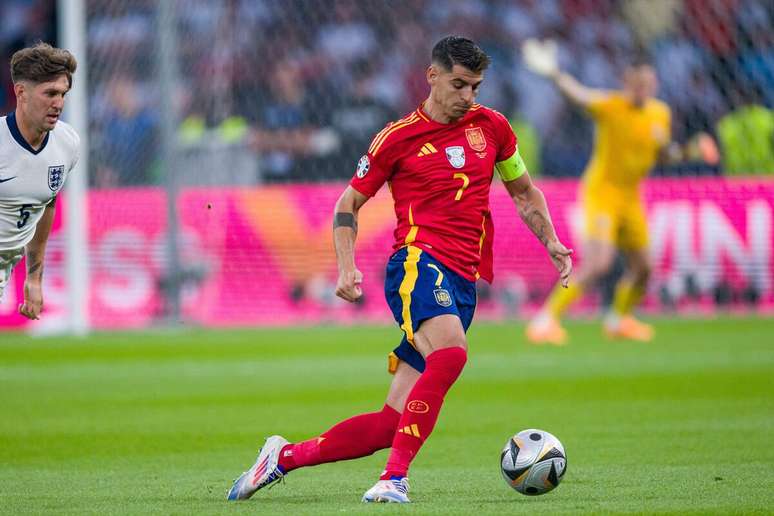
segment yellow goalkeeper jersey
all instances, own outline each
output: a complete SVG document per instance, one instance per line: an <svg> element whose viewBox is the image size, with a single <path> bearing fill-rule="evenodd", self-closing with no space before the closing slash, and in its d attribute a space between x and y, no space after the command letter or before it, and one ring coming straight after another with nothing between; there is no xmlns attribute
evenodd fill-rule
<svg viewBox="0 0 774 516"><path fill-rule="evenodd" d="M640 183L647 175L657 160L660 148L670 142L671 114L668 106L660 100L650 98L640 107L635 106L620 93L615 92L591 103L587 108L595 123L595 140L591 159L584 174L584 181L587 191L604 190L612 187L622 194L629 193L636 194Z"/></svg>

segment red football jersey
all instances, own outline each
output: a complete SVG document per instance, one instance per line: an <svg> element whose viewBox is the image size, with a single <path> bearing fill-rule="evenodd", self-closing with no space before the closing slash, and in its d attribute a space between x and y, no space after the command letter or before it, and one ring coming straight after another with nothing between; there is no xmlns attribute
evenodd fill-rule
<svg viewBox="0 0 774 516"><path fill-rule="evenodd" d="M507 119L498 112L475 103L467 114L457 122L444 124L431 120L421 107L402 119L389 124L375 136L367 152L359 162L350 186L370 198L388 181L392 194L397 221L394 250L410 244L426 250L450 269L473 281L481 277L492 282L492 247L493 229L489 207L489 192L496 163L511 157L516 150L516 138Z"/></svg>

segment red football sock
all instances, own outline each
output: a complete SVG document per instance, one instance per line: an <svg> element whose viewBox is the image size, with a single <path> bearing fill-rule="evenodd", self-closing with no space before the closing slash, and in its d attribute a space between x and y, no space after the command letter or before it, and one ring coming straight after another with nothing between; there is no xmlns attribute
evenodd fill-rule
<svg viewBox="0 0 774 516"><path fill-rule="evenodd" d="M381 449L389 447L393 439L400 414L390 406L384 405L381 411L354 416L337 424L318 437L294 444L287 444L280 453L279 465L286 473L297 468L325 463L357 458L369 455Z"/></svg>
<svg viewBox="0 0 774 516"><path fill-rule="evenodd" d="M380 478L386 480L393 476L406 476L411 462L435 426L444 398L446 394L463 370L467 357L465 349L458 347L451 347L437 350L427 356L425 370L412 388L392 442L392 448L384 472Z"/></svg>

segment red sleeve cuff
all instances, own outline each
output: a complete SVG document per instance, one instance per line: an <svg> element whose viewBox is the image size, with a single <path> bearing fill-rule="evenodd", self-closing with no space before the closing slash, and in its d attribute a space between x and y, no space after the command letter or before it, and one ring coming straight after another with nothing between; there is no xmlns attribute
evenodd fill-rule
<svg viewBox="0 0 774 516"><path fill-rule="evenodd" d="M378 191L378 189L372 193L366 189L366 185L362 184L356 185L354 179L349 183L352 188L357 191L363 195L370 198L374 196Z"/></svg>

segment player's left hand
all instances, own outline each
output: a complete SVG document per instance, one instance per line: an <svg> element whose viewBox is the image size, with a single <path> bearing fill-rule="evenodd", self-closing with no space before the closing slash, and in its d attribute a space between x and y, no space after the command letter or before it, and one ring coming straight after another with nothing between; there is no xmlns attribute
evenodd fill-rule
<svg viewBox="0 0 774 516"><path fill-rule="evenodd" d="M38 282L25 281L24 288L24 303L19 306L19 313L29 319L34 320L38 319L43 307L42 285Z"/></svg>
<svg viewBox="0 0 774 516"><path fill-rule="evenodd" d="M336 288L336 295L341 298L349 302L356 302L362 295L362 286L363 276L360 270L353 268L355 269L342 271L340 272Z"/></svg>
<svg viewBox="0 0 774 516"><path fill-rule="evenodd" d="M562 243L557 240L549 242L546 246L553 263L559 272L561 285L566 288L568 287L570 275L572 270L572 261L571 257L573 250L565 247Z"/></svg>

